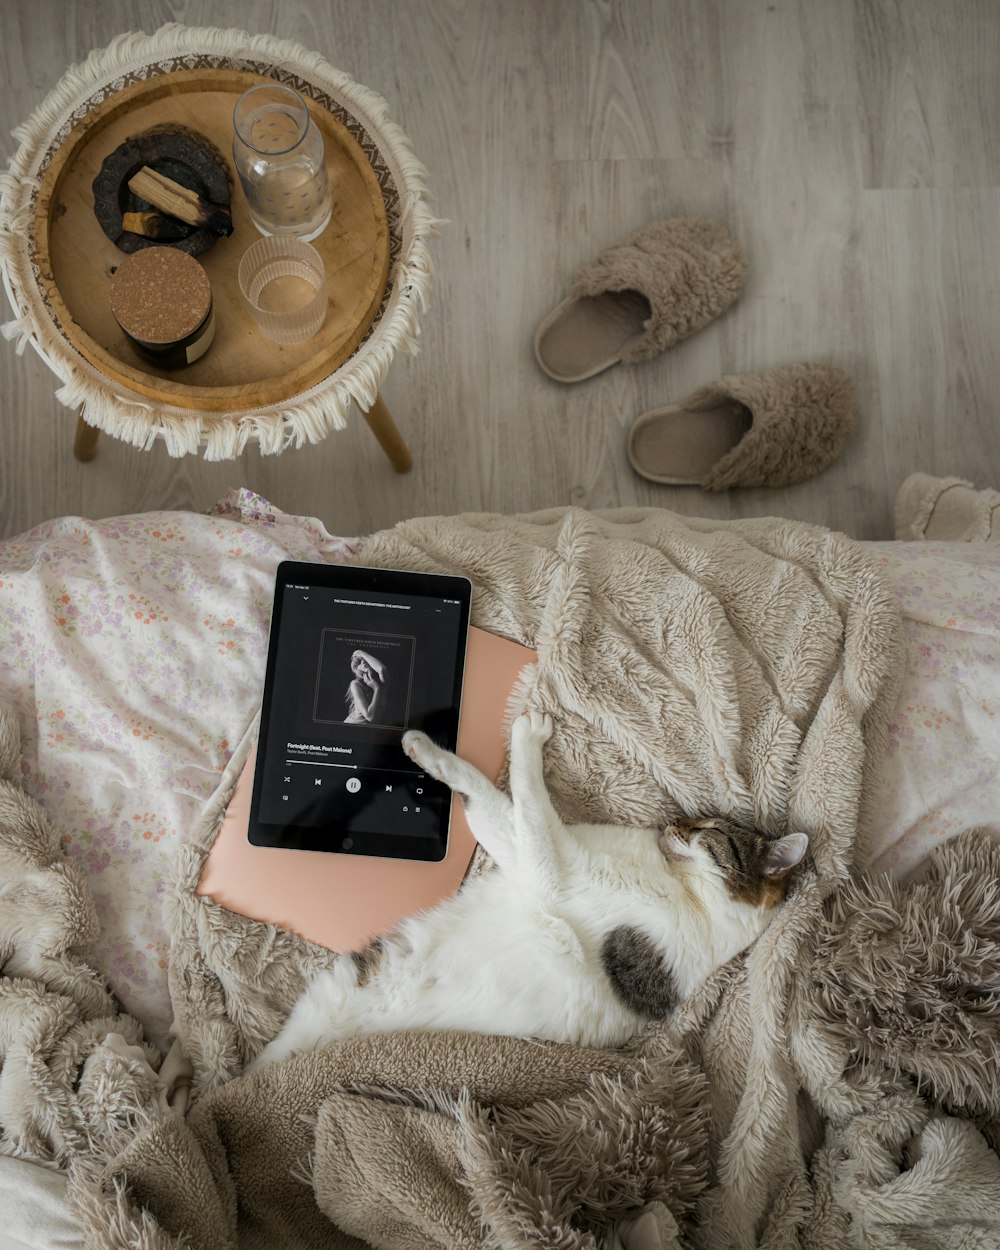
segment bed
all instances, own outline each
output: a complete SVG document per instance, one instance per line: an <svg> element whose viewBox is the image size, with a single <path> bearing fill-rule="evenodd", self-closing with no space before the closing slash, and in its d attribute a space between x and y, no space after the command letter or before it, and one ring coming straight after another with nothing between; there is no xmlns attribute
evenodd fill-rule
<svg viewBox="0 0 1000 1250"><path fill-rule="evenodd" d="M274 568L283 559L335 562L365 556L366 541L333 536L315 519L288 515L247 490L235 490L207 514L151 513L99 521L62 517L0 544L0 703L12 710L20 729L20 781L26 794L40 804L95 903L100 924L87 953L125 1013L142 1025L150 1068L171 1045L170 940L162 904L192 831L217 797L253 722L261 689ZM893 589L902 618L902 676L887 723L881 772L869 803L869 835L859 854L866 866L903 884L918 880L933 852L973 828L1000 840L1000 544L859 543ZM64 1244L30 1241L14 1222L0 1245ZM45 1192L60 1183L51 1167L44 1170ZM19 1178L8 1192L25 1192Z"/></svg>

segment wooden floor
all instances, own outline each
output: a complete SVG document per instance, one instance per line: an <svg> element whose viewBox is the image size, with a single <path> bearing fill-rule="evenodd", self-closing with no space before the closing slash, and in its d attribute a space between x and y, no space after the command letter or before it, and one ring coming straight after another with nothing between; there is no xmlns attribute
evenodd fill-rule
<svg viewBox="0 0 1000 1250"><path fill-rule="evenodd" d="M473 510L513 512L566 503L592 508L650 504L712 517L780 515L821 523L862 538L890 537L892 499L902 478L917 469L1000 485L1000 3L996 0L327 0L176 0L4 0L0 17L1 135L29 115L65 69L124 29L154 30L165 20L270 32L299 41L382 94L431 173L436 211L450 222L433 248L438 280L417 359L397 358L383 392L415 454L414 471L398 478L361 420L313 449L219 464L137 450L103 437L96 460L82 465L72 457L73 417L54 400L55 381L38 357L0 341L0 536L10 536L57 514L101 516L163 508L204 510L231 485L248 485L284 509L319 516L335 533L365 533L413 515ZM716 495L649 484L631 473L625 454L625 432L637 415L720 375L802 360L836 363L855 378L861 432L842 458L822 476L792 488ZM749 255L750 277L744 297L723 318L657 359L569 388L550 381L534 364L534 327L566 291L574 271L619 236L650 218L701 213L729 224Z"/></svg>

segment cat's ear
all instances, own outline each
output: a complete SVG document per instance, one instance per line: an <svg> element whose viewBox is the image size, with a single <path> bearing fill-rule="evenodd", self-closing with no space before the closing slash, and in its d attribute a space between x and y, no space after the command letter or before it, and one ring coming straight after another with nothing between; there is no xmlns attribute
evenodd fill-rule
<svg viewBox="0 0 1000 1250"><path fill-rule="evenodd" d="M764 867L764 875L773 880L783 880L803 858L808 848L809 840L805 832L793 832L771 843L768 849Z"/></svg>

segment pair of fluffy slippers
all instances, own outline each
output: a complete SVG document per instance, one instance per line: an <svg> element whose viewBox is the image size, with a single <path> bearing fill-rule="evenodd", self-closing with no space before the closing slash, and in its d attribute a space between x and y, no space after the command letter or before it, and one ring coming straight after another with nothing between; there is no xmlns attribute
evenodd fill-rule
<svg viewBox="0 0 1000 1250"><path fill-rule="evenodd" d="M677 402L642 414L633 425L628 440L629 459L637 473L655 482L721 491L737 487L786 486L820 473L839 455L855 431L852 383L843 371L823 364L796 364L756 373L726 376ZM540 366L551 378L564 383L583 381L619 363L633 363L652 358L692 334L726 311L745 287L747 266L740 246L720 224L696 217L651 221L610 248L577 275L571 293L538 327L534 350Z"/></svg>

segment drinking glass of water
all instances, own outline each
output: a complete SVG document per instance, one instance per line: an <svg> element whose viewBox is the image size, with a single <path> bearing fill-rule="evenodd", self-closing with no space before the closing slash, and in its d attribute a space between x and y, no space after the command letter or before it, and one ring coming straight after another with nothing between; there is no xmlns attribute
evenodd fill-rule
<svg viewBox="0 0 1000 1250"><path fill-rule="evenodd" d="M273 82L262 82L247 89L237 100L234 110L233 157L254 225L264 235L294 236L305 242L316 238L330 222L332 206L322 133L311 119L305 100L292 88Z"/></svg>
<svg viewBox="0 0 1000 1250"><path fill-rule="evenodd" d="M260 238L245 251L239 265L238 282L248 308L264 335L280 343L296 343L312 337L320 331L327 315L328 292L324 263L316 249L299 239L289 235Z"/></svg>

